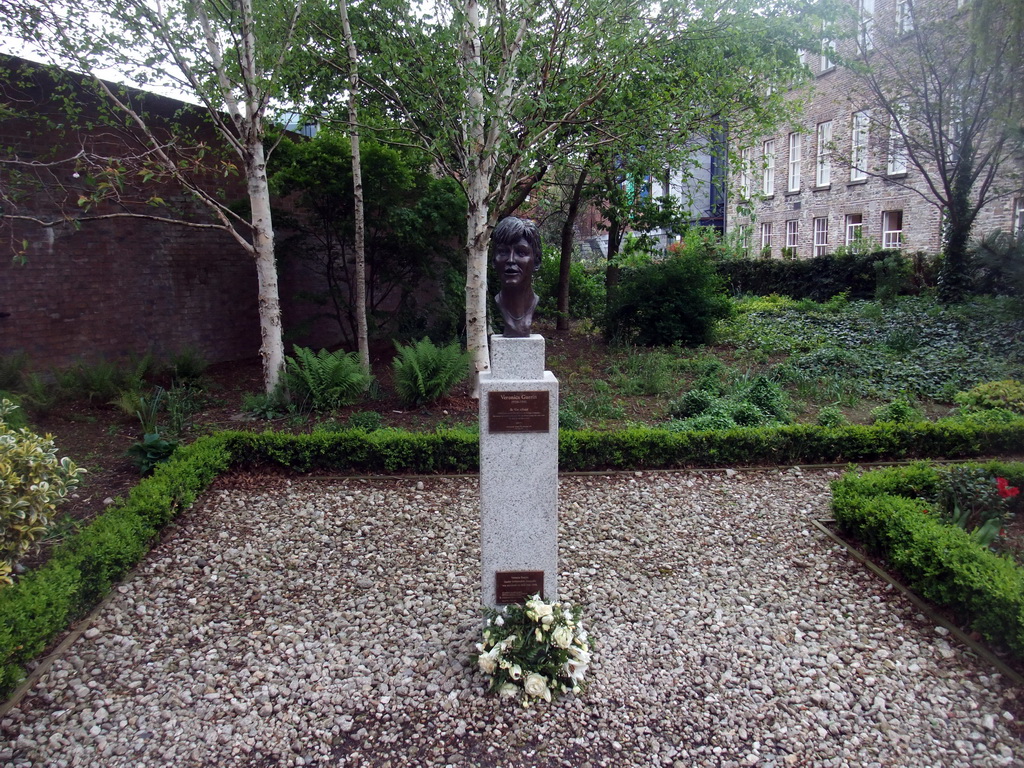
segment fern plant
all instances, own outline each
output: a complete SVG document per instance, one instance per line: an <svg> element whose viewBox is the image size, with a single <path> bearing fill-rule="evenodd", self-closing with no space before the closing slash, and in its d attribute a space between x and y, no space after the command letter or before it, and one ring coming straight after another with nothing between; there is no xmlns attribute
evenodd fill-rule
<svg viewBox="0 0 1024 768"><path fill-rule="evenodd" d="M315 354L311 349L294 346L295 357L286 357L286 373L289 390L300 406L318 412L327 412L339 407L355 403L367 390L371 382L371 376L362 370L356 353L332 352L322 349Z"/></svg>
<svg viewBox="0 0 1024 768"><path fill-rule="evenodd" d="M450 393L454 386L465 379L469 373L471 356L462 350L460 344L455 342L443 347L437 347L427 337L406 347L396 343L397 354L393 363L395 387L400 400L407 406L419 406L435 402Z"/></svg>

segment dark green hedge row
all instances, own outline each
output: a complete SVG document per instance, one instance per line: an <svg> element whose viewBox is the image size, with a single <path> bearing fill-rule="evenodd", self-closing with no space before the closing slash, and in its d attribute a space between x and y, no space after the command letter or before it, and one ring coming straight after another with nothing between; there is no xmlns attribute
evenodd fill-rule
<svg viewBox="0 0 1024 768"><path fill-rule="evenodd" d="M464 430L412 433L395 430L296 434L228 432L202 438L183 448L134 489L124 502L115 505L60 547L46 565L0 591L0 694L9 691L22 674L22 665L39 654L69 622L83 615L144 555L164 525L198 496L218 474L234 468L276 465L299 471L321 470L357 473L452 473L478 470L477 434ZM1024 446L1024 422L985 427L955 421L909 425L852 426L832 430L811 426L790 426L773 429L744 428L718 432L674 433L649 428L618 432L564 431L560 437L560 470L567 471L836 462L929 457L953 458L1014 453Z"/></svg>
<svg viewBox="0 0 1024 768"><path fill-rule="evenodd" d="M846 290L850 299L874 299L879 278L876 265L899 251L884 250L868 254L830 255L809 259L791 260L767 259L734 259L717 261L714 266L734 294L751 293L761 295L778 294L797 299L807 298L821 302ZM908 275L905 289L928 282L932 279L935 267L930 258L914 255L912 274Z"/></svg>
<svg viewBox="0 0 1024 768"><path fill-rule="evenodd" d="M1024 660L1024 570L1008 558L999 556L972 541L968 533L958 527L944 524L932 514L924 514L921 498L932 498L939 479L938 469L930 466L916 465L905 468L879 470L859 475L850 472L833 484L833 514L841 529L861 542L871 553L883 557L915 592L937 604L952 610L958 619L980 633L989 642L1007 648L1019 658ZM992 463L985 466L995 475L1005 477L1018 488L1024 480L1024 463Z"/></svg>

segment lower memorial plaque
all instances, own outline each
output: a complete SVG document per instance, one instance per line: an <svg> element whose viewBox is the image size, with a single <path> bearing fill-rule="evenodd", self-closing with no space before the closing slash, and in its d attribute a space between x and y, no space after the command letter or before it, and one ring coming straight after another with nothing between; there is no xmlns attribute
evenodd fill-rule
<svg viewBox="0 0 1024 768"><path fill-rule="evenodd" d="M535 595L544 596L544 571L517 571L513 572L495 572L496 592L496 603L503 604L525 603L527 599Z"/></svg>

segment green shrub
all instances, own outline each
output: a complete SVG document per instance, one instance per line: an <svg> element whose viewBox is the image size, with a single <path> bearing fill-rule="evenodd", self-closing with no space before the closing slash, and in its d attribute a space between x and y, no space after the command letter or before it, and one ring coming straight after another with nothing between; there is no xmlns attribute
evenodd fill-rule
<svg viewBox="0 0 1024 768"><path fill-rule="evenodd" d="M203 355L195 347L187 346L176 351L167 362L167 367L175 387L192 386L198 386L209 367L209 363Z"/></svg>
<svg viewBox="0 0 1024 768"><path fill-rule="evenodd" d="M347 420L347 426L351 429L358 429L368 431L373 431L382 428L383 424L383 419L380 413L373 411L357 411L350 414Z"/></svg>
<svg viewBox="0 0 1024 768"><path fill-rule="evenodd" d="M719 398L716 394L705 389L691 389L669 403L668 408L668 415L674 419L685 419L700 415L708 411L717 403Z"/></svg>
<svg viewBox="0 0 1024 768"><path fill-rule="evenodd" d="M741 394L745 400L753 404L765 414L778 421L784 423L791 420L790 412L791 406L790 399L779 383L764 375L758 375L752 381L748 389Z"/></svg>
<svg viewBox="0 0 1024 768"><path fill-rule="evenodd" d="M322 349L314 354L311 349L294 346L295 357L286 357L286 375L287 385L294 401L300 408L317 412L328 412L337 408L357 402L366 392L372 379L362 368L357 353L332 352Z"/></svg>
<svg viewBox="0 0 1024 768"><path fill-rule="evenodd" d="M8 415L17 407L10 400L0 400L0 586L10 582L10 574L18 560L28 552L34 542L50 526L57 503L78 485L85 470L79 468L68 458L58 459L53 441L50 437L40 437L24 428L12 428L8 423Z"/></svg>
<svg viewBox="0 0 1024 768"><path fill-rule="evenodd" d="M10 354L0 355L0 391L21 391L22 381L27 369L28 357L24 352L17 352Z"/></svg>
<svg viewBox="0 0 1024 768"><path fill-rule="evenodd" d="M882 303L888 303L910 288L913 274L913 266L910 260L901 252L893 252L874 262L873 266L876 280L875 299Z"/></svg>
<svg viewBox="0 0 1024 768"><path fill-rule="evenodd" d="M816 424L822 427L831 428L849 425L849 420L837 406L832 405L828 405L821 408L816 417Z"/></svg>
<svg viewBox="0 0 1024 768"><path fill-rule="evenodd" d="M274 392L244 393L242 397L241 408L243 412L257 419L266 420L272 420L280 418L295 412L295 407L288 402L287 391L284 386L279 386Z"/></svg>
<svg viewBox="0 0 1024 768"><path fill-rule="evenodd" d="M924 513L921 499L935 496L942 482L939 471L933 467L919 464L904 468L874 471L859 475L851 471L833 485L832 511L837 522L844 532L858 539L872 553L884 558L915 592L952 612L989 641L1007 647L1019 658L1024 658L1024 570L1007 558L996 556L961 528L944 524L936 515ZM1018 484L1024 479L1024 464L991 463L983 469L990 477L995 474L1008 477Z"/></svg>
<svg viewBox="0 0 1024 768"><path fill-rule="evenodd" d="M657 395L668 391L672 386L671 357L663 352L651 351L640 351L631 348L623 362L612 367L611 373L614 381L623 395Z"/></svg>
<svg viewBox="0 0 1024 768"><path fill-rule="evenodd" d="M607 320L606 336L624 343L651 346L681 344L694 346L710 342L716 321L731 316L732 306L725 293L723 282L716 273L710 261L698 254L684 253L661 262L624 270L610 307Z"/></svg>
<svg viewBox="0 0 1024 768"><path fill-rule="evenodd" d="M585 419L574 406L572 401L564 401L560 403L558 415L559 430L575 430L582 429L585 423Z"/></svg>
<svg viewBox="0 0 1024 768"><path fill-rule="evenodd" d="M471 357L468 351L463 351L457 341L442 347L435 346L429 339L425 338L418 342L405 346L396 343L397 354L393 363L395 387L402 403L408 406L415 407L432 403L448 395L456 385L466 380L470 370Z"/></svg>
<svg viewBox="0 0 1024 768"><path fill-rule="evenodd" d="M130 446L126 453L141 475L145 476L150 474L158 464L169 459L178 447L178 442L164 437L157 431L144 434L141 440Z"/></svg>
<svg viewBox="0 0 1024 768"><path fill-rule="evenodd" d="M1007 380L988 382L980 384L968 391L957 393L954 397L954 401L964 412L974 412L993 409L1004 409L1019 414L1024 414L1024 384L1015 380Z"/></svg>
<svg viewBox="0 0 1024 768"><path fill-rule="evenodd" d="M603 270L589 267L581 261L575 260L570 264L568 317L575 319L589 319L598 323L603 316L606 304L605 282ZM560 254L557 248L547 247L539 270L534 277L535 292L541 297L538 307L538 314L552 318L557 316L558 287L560 263Z"/></svg>
<svg viewBox="0 0 1024 768"><path fill-rule="evenodd" d="M872 409L870 413L873 423L886 422L900 424L906 424L919 421L923 418L921 411L910 403L905 397L898 397L889 403Z"/></svg>

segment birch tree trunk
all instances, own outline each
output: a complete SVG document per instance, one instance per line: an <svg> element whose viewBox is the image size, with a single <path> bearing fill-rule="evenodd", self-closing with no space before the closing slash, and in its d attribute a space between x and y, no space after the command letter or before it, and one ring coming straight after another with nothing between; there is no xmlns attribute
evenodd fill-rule
<svg viewBox="0 0 1024 768"><path fill-rule="evenodd" d="M249 148L249 156L247 160L247 184L251 208L252 244L258 279L258 306L261 335L261 354L266 392L270 394L278 385L284 365L284 350L277 271L275 259L274 238L264 147L262 141L254 141Z"/></svg>
<svg viewBox="0 0 1024 768"><path fill-rule="evenodd" d="M358 57L351 29L346 0L339 0L339 7L350 66L349 87L349 132L351 147L354 195L355 279L355 307L357 331L357 344L361 365L365 373L370 374L366 304L365 243L365 224L363 190L361 171L360 136L358 125L358 106L359 90Z"/></svg>
<svg viewBox="0 0 1024 768"><path fill-rule="evenodd" d="M466 321L467 345L477 372L489 371L489 354L487 332L487 271L488 199L491 172L494 164L493 153L487 152L484 101L481 80L482 69L479 6L476 0L466 0L461 62L467 81L466 105L463 117L468 170L467 189L468 202L467 219L467 242ZM479 395L474 384L474 397Z"/></svg>

